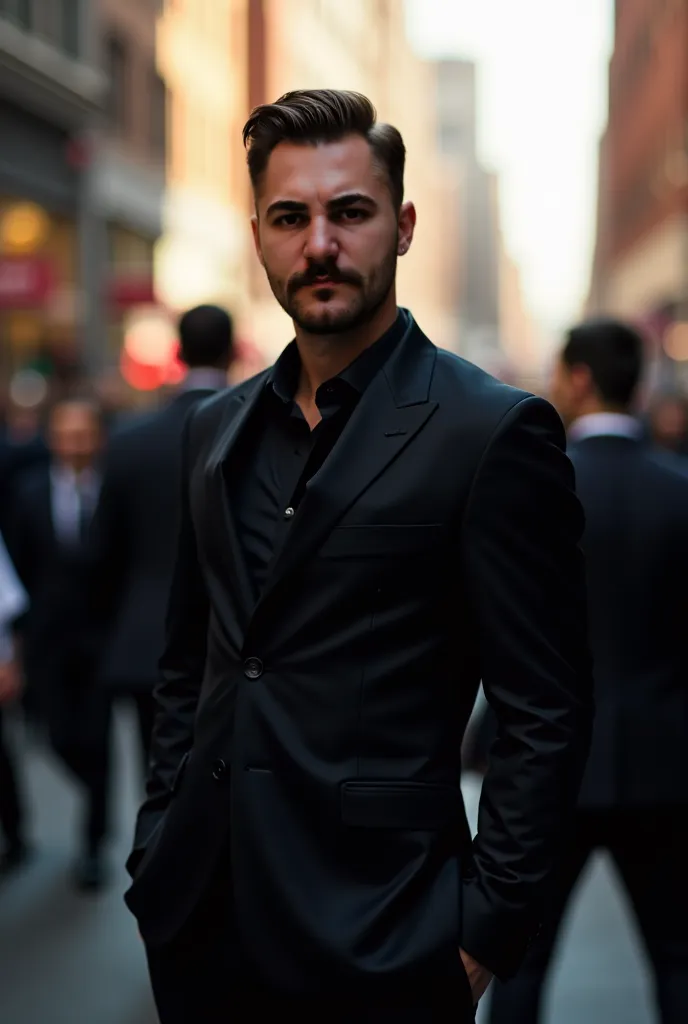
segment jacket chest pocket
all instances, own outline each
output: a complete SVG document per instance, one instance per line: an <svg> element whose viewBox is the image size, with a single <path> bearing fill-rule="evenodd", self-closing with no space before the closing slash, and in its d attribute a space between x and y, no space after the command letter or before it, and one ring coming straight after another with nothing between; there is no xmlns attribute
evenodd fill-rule
<svg viewBox="0 0 688 1024"><path fill-rule="evenodd" d="M321 557L329 559L389 559L427 556L441 550L442 545L447 539L447 529L445 524L385 524L342 526L334 529L320 549Z"/></svg>

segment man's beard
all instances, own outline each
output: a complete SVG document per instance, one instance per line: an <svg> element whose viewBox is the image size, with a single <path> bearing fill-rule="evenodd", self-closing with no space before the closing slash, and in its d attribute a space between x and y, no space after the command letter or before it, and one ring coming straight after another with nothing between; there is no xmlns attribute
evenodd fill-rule
<svg viewBox="0 0 688 1024"><path fill-rule="evenodd" d="M295 275L288 281L285 288L284 282L273 277L266 266L266 272L273 294L284 310L301 330L310 334L340 334L357 329L372 320L389 295L396 277L397 255L396 245L386 256L383 262L365 279L355 271L339 271L335 260L313 261L303 274ZM330 281L333 285L339 282L349 284L353 293L351 300L344 309L328 310L326 302L319 310L315 311L300 308L299 293L302 288L315 284L323 292L330 290ZM315 278L326 276L331 280L318 286Z"/></svg>

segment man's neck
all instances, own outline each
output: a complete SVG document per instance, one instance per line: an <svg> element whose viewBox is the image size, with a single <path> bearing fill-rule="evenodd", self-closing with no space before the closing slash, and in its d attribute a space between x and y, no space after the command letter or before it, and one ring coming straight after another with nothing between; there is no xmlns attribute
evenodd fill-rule
<svg viewBox="0 0 688 1024"><path fill-rule="evenodd" d="M632 416L633 412L629 407L614 405L610 405L595 401L591 401L579 409L575 418L577 420L589 415L611 415Z"/></svg>
<svg viewBox="0 0 688 1024"><path fill-rule="evenodd" d="M358 327L354 331L329 335L320 335L310 334L296 327L296 340L301 362L301 372L297 390L296 401L300 404L314 404L315 395L320 385L336 376L349 366L360 354L376 342L394 323L398 314L395 298L392 304L388 303L367 323Z"/></svg>

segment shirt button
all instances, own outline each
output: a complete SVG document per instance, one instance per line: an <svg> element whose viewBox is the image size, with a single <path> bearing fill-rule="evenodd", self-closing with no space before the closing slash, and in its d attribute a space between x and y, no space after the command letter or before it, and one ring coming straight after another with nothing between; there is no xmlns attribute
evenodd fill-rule
<svg viewBox="0 0 688 1024"><path fill-rule="evenodd" d="M285 510L284 514L284 518L287 519L291 519L295 514L295 510L294 508L290 506Z"/></svg>
<svg viewBox="0 0 688 1024"><path fill-rule="evenodd" d="M249 657L244 663L244 673L247 678L254 680L259 678L263 674L264 668L262 661L256 657Z"/></svg>
<svg viewBox="0 0 688 1024"><path fill-rule="evenodd" d="M213 763L212 776L216 781L220 781L225 775L227 771L227 766L224 760L218 759Z"/></svg>

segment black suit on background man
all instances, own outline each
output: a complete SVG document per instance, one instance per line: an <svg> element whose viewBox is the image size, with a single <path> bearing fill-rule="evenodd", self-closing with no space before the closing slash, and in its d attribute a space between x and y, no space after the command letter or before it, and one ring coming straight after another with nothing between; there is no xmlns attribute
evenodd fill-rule
<svg viewBox="0 0 688 1024"><path fill-rule="evenodd" d="M582 559L576 545L583 525L559 419L546 402L500 384L466 362L434 348L404 310L393 329L346 371L321 389L322 425L281 452L260 446L275 431L286 440L293 416L293 345L274 369L195 409L184 444L186 472L179 557L174 581L147 800L139 816L127 902L139 921L155 977L157 958L180 965L165 983L171 994L190 963L223 955L224 975L262 992L402 999L437 974L450 982L453 1019L473 1019L459 945L502 977L514 972L537 926L538 893L558 851L559 832L578 789L591 717ZM499 757L485 783L477 841L472 847L460 791L460 745L481 676L502 723ZM225 900L237 930L214 943L184 937L211 887L214 901ZM273 554L263 549L261 517L246 516L247 504L258 510L273 486L284 497ZM302 468L293 474L288 455Z"/></svg>
<svg viewBox="0 0 688 1024"><path fill-rule="evenodd" d="M22 656L30 702L47 728L52 747L64 763L86 788L87 796L82 838L85 858L97 857L108 831L108 710L94 690L95 645L87 610L86 596L81 584L84 572L85 536L61 539L55 521L54 481L48 464L28 471L17 485L13 505L13 524L8 535L8 542L18 573L30 596L30 607L21 624Z"/></svg>
<svg viewBox="0 0 688 1024"><path fill-rule="evenodd" d="M628 414L589 411L572 422L570 453L587 522L583 542L586 558L591 649L594 660L596 714L591 748L580 795L575 831L568 845L546 924L515 980L494 990L491 1024L536 1024L546 972L562 917L572 891L594 849L605 848L612 856L640 927L655 973L656 999L663 1024L684 1024L688 1019L688 889L685 874L688 857L688 772L685 765L688 740L688 704L686 626L688 609L688 463L680 457L653 451L644 439L641 424ZM565 366L590 365L614 397L614 382L621 381L616 406L621 407L625 380L631 381L623 401L628 402L640 372L639 340L626 329L604 322L576 328L570 356L565 354Z"/></svg>
<svg viewBox="0 0 688 1024"><path fill-rule="evenodd" d="M227 385L227 371L232 349L232 324L227 311L214 307L200 307L187 313L180 322L181 354L190 367L183 390L164 407L121 428L111 439L106 456L100 500L92 528L91 541L93 560L90 572L95 617L102 630L103 642L99 673L100 682L110 693L133 696L138 714L143 751L147 762L154 712L153 689L159 678L158 662L164 647L164 623L176 553L179 525L182 434L186 418L195 404Z"/></svg>

